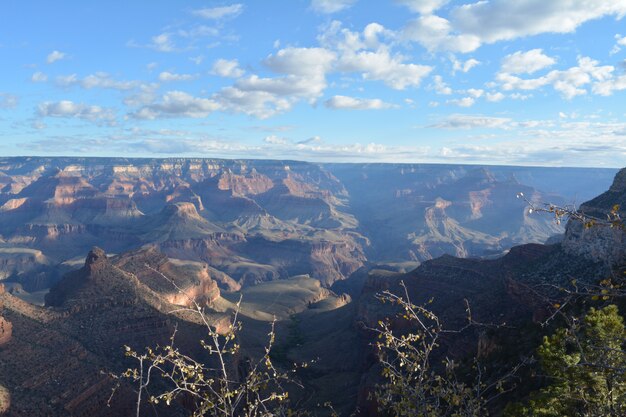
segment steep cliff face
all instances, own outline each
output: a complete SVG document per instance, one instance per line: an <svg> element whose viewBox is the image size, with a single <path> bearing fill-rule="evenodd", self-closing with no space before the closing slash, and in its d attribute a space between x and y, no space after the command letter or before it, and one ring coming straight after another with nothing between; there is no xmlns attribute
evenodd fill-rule
<svg viewBox="0 0 626 417"><path fill-rule="evenodd" d="M624 263L626 259L626 233L623 227L611 227L599 225L595 227L587 228L578 220L570 220L567 224L565 235L561 245L569 253L581 256L596 262L601 262L610 267ZM622 169L617 174L609 190L595 198L581 205L580 210L584 213L605 220L616 205L620 207L619 212L623 219L626 214L626 169Z"/></svg>

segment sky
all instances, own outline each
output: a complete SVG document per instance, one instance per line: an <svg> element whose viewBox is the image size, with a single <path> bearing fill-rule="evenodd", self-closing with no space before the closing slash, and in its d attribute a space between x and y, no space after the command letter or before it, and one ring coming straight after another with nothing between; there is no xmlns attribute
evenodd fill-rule
<svg viewBox="0 0 626 417"><path fill-rule="evenodd" d="M286 159L326 162L408 162L615 167L626 165L626 0L270 0L238 1L138 0L78 1L4 0L0 6L0 155L251 158Z"/></svg>

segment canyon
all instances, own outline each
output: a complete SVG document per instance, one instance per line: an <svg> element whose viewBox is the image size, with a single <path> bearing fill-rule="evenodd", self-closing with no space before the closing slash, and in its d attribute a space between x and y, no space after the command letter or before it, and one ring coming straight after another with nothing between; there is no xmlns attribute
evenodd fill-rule
<svg viewBox="0 0 626 417"><path fill-rule="evenodd" d="M230 285L245 286L301 274L310 274L328 288L367 264L413 265L445 254L463 257L499 256L515 244L541 243L564 230L549 218L531 215L523 202L514 197L521 191L533 201L568 204L594 197L608 187L616 170L608 169L541 168L411 164L320 164L288 161L188 159L45 158L0 158L0 278L11 285L11 291L40 292L52 286L62 275L79 264L93 245L113 254L151 245L174 258L205 263L223 274Z"/></svg>
<svg viewBox="0 0 626 417"><path fill-rule="evenodd" d="M520 329L535 328L554 308L538 295L546 285L563 286L576 276L581 285L595 282L626 262L626 240L623 229L599 228L586 229L572 219L564 228L548 215L534 213L515 195L520 192L536 203L567 204L583 200L581 211L602 217L626 199L626 170L381 164L315 164L291 161L171 160L136 160L89 158L4 158L0 160L0 277L0 402L10 416L102 416L129 415L135 403L133 387L125 383L117 387L110 375L133 365L124 356L124 345L140 351L146 347L166 344L176 328L178 346L194 358L207 358L198 341L205 335L201 322L184 310L197 304L207 307L207 316L218 331L225 331L235 310L242 321L241 355L232 358L235 369L247 357L258 354L275 319L277 364L311 362L309 370L299 376L303 389L293 391L294 402L315 414L324 415L319 405L331 401L341 415L349 415L357 406L362 417L377 415L369 397L379 375L372 349L372 327L394 311L377 300L381 291L402 292L401 281L414 303L428 302L449 328L464 328L468 304L476 322L508 324L500 330L470 328L443 342L450 357L497 357L535 348L533 337L510 347ZM158 407L148 415L188 415L185 404L176 402L172 407Z"/></svg>

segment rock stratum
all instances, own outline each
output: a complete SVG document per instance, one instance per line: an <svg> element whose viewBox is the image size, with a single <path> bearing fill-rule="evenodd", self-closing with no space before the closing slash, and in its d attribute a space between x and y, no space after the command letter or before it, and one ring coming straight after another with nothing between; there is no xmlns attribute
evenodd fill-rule
<svg viewBox="0 0 626 417"><path fill-rule="evenodd" d="M522 191L533 200L562 203L595 196L607 188L615 171L598 169L565 169L412 164L318 164L290 161L192 159L46 158L0 158L0 278L20 285L27 292L38 292L50 287L95 245L111 253L119 253L150 245L175 258L204 263L223 274L217 285L224 290L306 273L328 287L367 264L383 262L420 262L446 254L462 257L499 255L517 243L541 242L564 231L549 219L530 215L515 195Z"/></svg>

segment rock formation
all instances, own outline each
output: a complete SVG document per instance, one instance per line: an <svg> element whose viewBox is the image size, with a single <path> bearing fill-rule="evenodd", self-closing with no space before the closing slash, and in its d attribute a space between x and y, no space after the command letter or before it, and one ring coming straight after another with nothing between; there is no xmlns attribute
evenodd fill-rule
<svg viewBox="0 0 626 417"><path fill-rule="evenodd" d="M580 221L573 219L568 222L562 243L563 247L567 252L585 257L596 262L602 262L610 266L615 266L626 262L626 233L624 228L599 225L587 229ZM626 169L623 169L616 174L614 181L609 190L595 198L581 205L580 210L584 213L600 219L606 219L608 214L617 206L623 219L626 214Z"/></svg>
<svg viewBox="0 0 626 417"><path fill-rule="evenodd" d="M4 318L2 317L3 307L3 302L1 298L0 299L0 349L4 345L11 341L12 335L12 324ZM4 294L5 294L5 290L4 285L0 284L0 298Z"/></svg>
<svg viewBox="0 0 626 417"><path fill-rule="evenodd" d="M85 255L94 245L114 254L156 243L168 256L206 263L244 285L308 272L328 287L368 262L424 261L445 253L461 256L497 255L517 243L540 242L563 231L548 219L529 216L515 194L521 191L537 199L554 198L555 203L565 201L554 194L567 190L573 175L586 193L600 192L612 170L554 170L537 168L449 166L445 165L317 164L289 161L258 161L201 159L47 158L0 158L0 243L3 259L0 263L0 278L12 276L16 283L27 277L23 272L38 272L44 263L50 267ZM275 247L281 253L270 257L258 244ZM39 251L39 256L16 256L29 250ZM36 278L37 286L24 283L24 288L38 287L47 280ZM290 245L298 252L289 254Z"/></svg>

